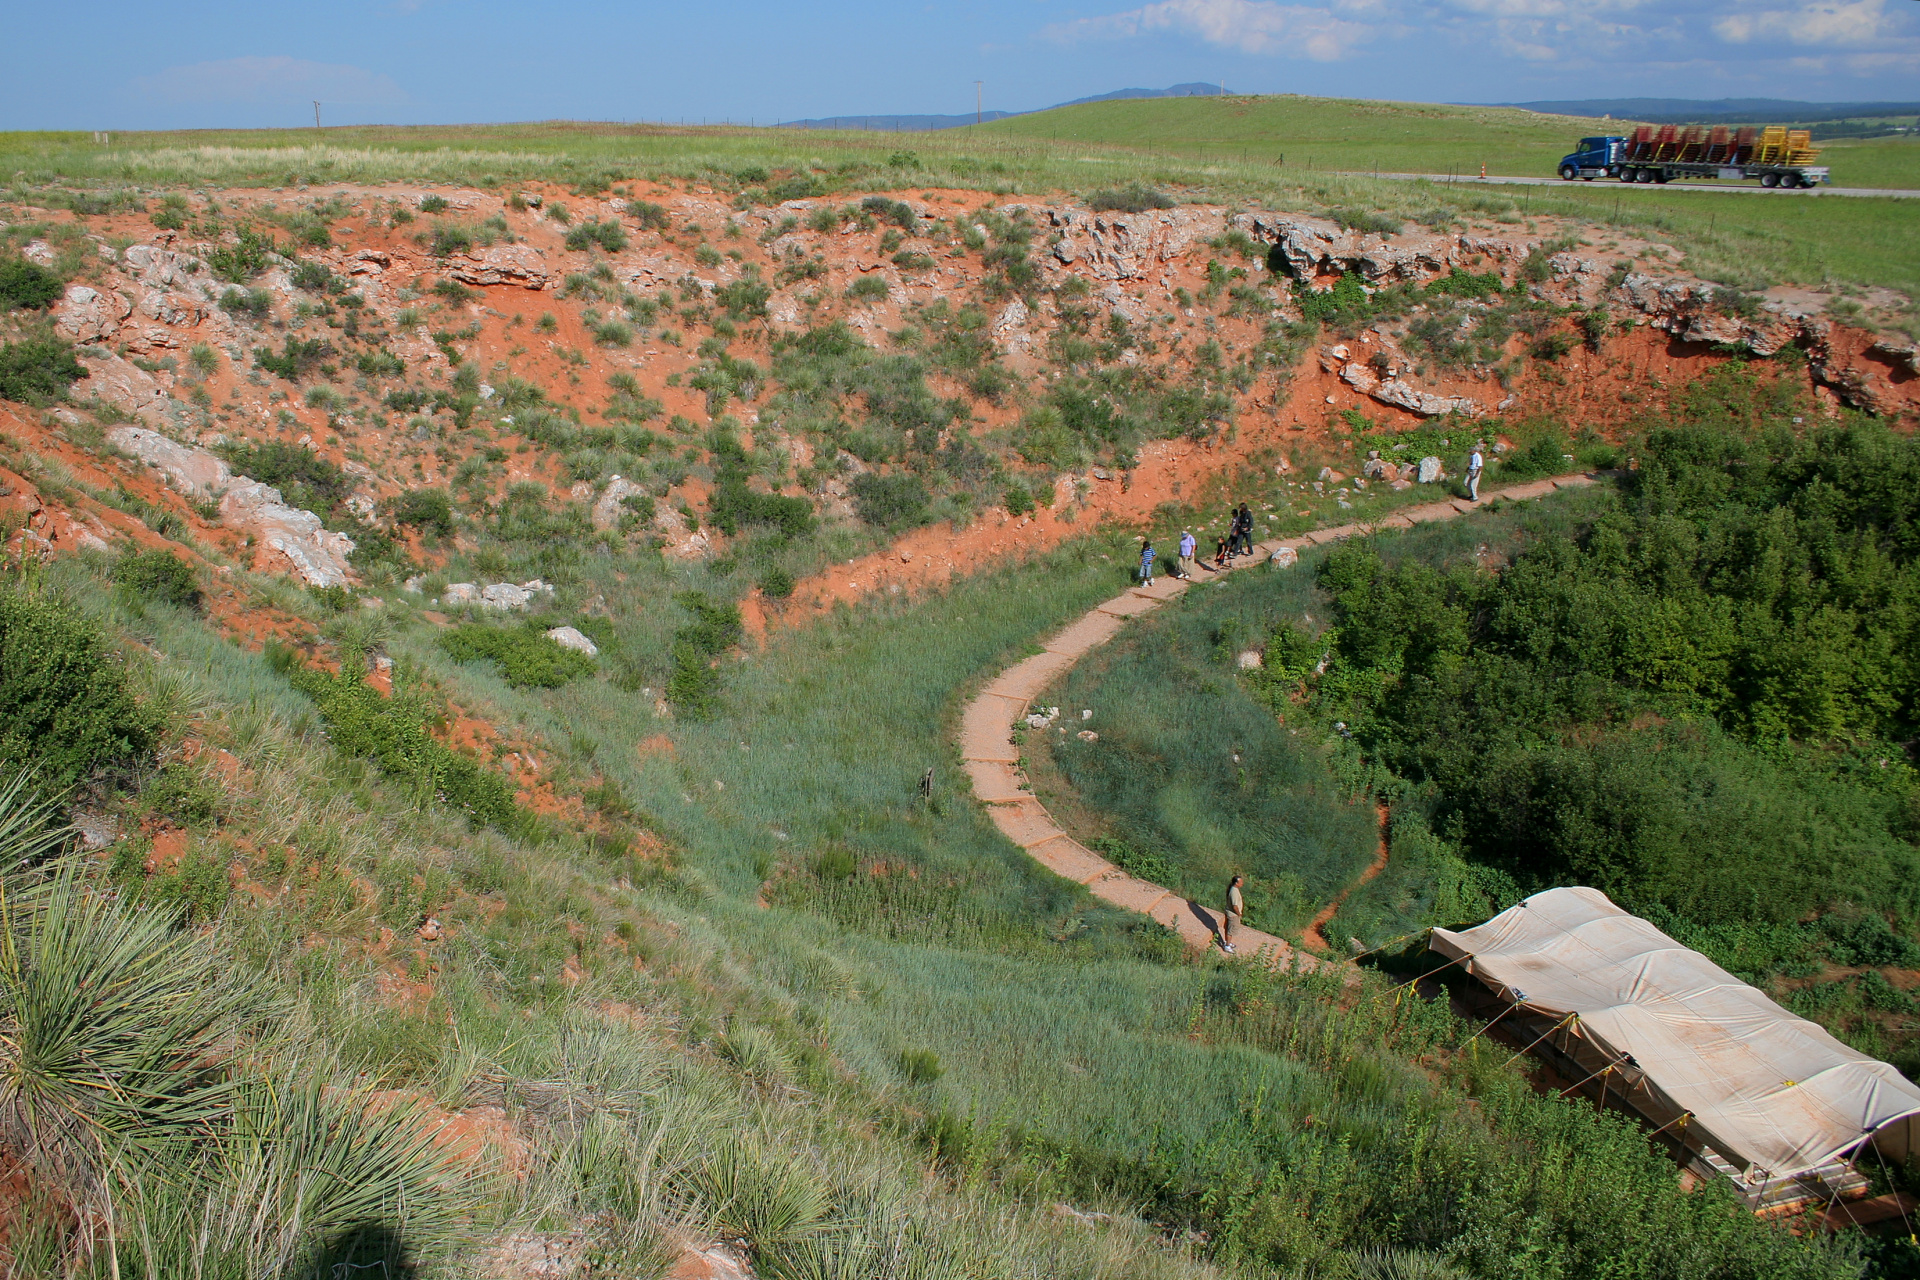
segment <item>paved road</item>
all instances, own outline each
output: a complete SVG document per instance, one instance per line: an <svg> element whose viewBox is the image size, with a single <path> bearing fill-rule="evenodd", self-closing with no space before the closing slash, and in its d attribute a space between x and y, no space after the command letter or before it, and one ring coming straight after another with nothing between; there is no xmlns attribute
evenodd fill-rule
<svg viewBox="0 0 1920 1280"><path fill-rule="evenodd" d="M1458 187L1505 185L1552 187L1576 187L1630 192L1685 191L1784 196L1824 196L1882 198L1920 198L1920 190L1856 188L1824 186L1810 188L1774 189L1730 183L1723 184L1674 182L1666 184L1621 183L1615 180L1597 179L1590 183L1582 182L1568 183L1558 177L1490 176L1484 179L1469 175L1438 175L1434 174L1345 171L1344 176L1413 181L1428 181Z"/></svg>

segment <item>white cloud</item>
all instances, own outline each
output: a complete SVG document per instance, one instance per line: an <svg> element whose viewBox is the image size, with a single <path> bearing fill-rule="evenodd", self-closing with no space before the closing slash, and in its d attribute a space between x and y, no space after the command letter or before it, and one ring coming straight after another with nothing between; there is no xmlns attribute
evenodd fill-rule
<svg viewBox="0 0 1920 1280"><path fill-rule="evenodd" d="M1376 34L1374 27L1346 19L1331 9L1278 3L1267 0L1161 0L1133 10L1049 27L1047 34L1058 40L1121 39L1169 31L1194 36L1214 45L1235 49L1243 53L1303 57L1317 61L1336 61Z"/></svg>
<svg viewBox="0 0 1920 1280"><path fill-rule="evenodd" d="M345 64L329 64L283 56L251 56L172 67L134 81L134 88L145 96L170 103L204 103L303 104L310 100L343 105L390 105L408 102L408 96L388 75Z"/></svg>
<svg viewBox="0 0 1920 1280"><path fill-rule="evenodd" d="M1789 9L1743 10L1725 14L1714 23L1715 32L1730 43L1742 43L1771 39L1798 45L1824 45L1850 47L1867 46L1894 33L1882 0L1855 0L1851 2L1817 1Z"/></svg>

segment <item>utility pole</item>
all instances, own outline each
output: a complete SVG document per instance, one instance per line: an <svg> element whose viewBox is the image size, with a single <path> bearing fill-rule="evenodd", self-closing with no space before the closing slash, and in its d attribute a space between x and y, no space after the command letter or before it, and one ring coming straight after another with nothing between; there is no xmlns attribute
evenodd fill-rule
<svg viewBox="0 0 1920 1280"><path fill-rule="evenodd" d="M976 126L980 125L983 119L982 102L982 81L976 79Z"/></svg>
<svg viewBox="0 0 1920 1280"><path fill-rule="evenodd" d="M312 104L314 109L315 122L315 126L317 130L321 129L321 102L314 99Z"/></svg>

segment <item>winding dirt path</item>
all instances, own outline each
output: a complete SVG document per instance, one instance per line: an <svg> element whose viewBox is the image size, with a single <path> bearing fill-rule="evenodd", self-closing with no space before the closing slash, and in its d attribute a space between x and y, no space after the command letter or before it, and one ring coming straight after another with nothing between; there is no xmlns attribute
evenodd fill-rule
<svg viewBox="0 0 1920 1280"><path fill-rule="evenodd" d="M1012 737L1036 696L1088 652L1114 638L1129 619L1151 613L1184 593L1190 584L1164 576L1149 587L1135 587L1099 605L1044 642L1043 651L999 673L966 705L961 717L959 748L975 794L1001 832L1047 869L1083 885L1104 902L1145 914L1176 931L1189 946L1200 951L1218 944L1218 911L1127 873L1067 835L1020 780L1016 769L1022 753ZM1374 523L1345 525L1256 544L1255 554L1231 565L1233 571L1266 561L1280 549L1322 545L1384 529L1450 519L1477 507L1460 498L1400 510ZM1237 952L1274 967L1306 970L1328 964L1280 938L1242 925L1235 937ZM1534 499L1562 489L1591 486L1599 478L1583 472L1485 492L1482 501ZM1338 906L1338 897L1308 926L1307 937L1326 946L1318 931ZM1386 846L1383 838L1379 855L1357 884L1373 877L1385 866Z"/></svg>
<svg viewBox="0 0 1920 1280"><path fill-rule="evenodd" d="M1385 868L1388 862L1390 841L1390 807L1384 802L1378 802L1376 807L1380 833L1376 853L1371 863L1355 881L1342 890L1320 910L1302 932L1302 941L1310 948L1325 952L1331 948L1322 930L1324 925L1331 920L1347 897L1356 889L1377 877Z"/></svg>

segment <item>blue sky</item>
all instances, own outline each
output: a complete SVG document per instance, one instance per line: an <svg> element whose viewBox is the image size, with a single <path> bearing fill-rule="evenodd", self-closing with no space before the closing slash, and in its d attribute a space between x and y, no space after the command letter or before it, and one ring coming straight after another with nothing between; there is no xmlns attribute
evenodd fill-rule
<svg viewBox="0 0 1920 1280"><path fill-rule="evenodd" d="M1232 90L1474 102L1608 96L1757 96L1837 100L1920 98L1920 4L1912 0L1157 0L992 0L811 3L504 3L500 0L348 0L323 6L222 3L159 6L108 0L77 10L16 3L7 16L10 73L0 81L0 128L122 128L310 125L316 97L327 122L470 122L537 119L772 120L862 112L970 112L979 79L989 108L1023 110L1120 87L1223 80Z"/></svg>

